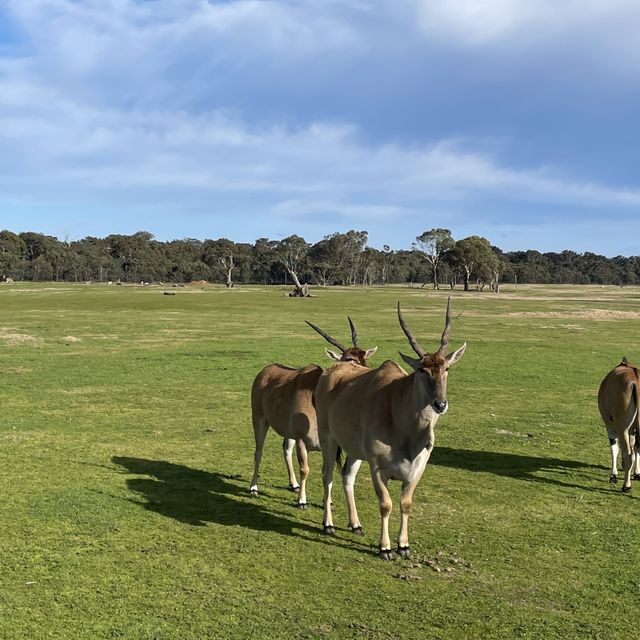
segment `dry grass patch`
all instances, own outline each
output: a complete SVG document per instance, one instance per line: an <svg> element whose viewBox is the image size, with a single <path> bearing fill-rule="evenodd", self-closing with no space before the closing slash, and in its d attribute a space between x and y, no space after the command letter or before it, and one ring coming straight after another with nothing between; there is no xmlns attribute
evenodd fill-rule
<svg viewBox="0 0 640 640"><path fill-rule="evenodd" d="M110 392L110 389L106 387L75 387L77 388L59 389L58 393L65 395L73 396L80 395L91 395Z"/></svg>
<svg viewBox="0 0 640 640"><path fill-rule="evenodd" d="M171 334L184 334L188 333L195 334L209 334L211 330L204 328L199 329L179 328L174 329L160 329L160 333Z"/></svg>
<svg viewBox="0 0 640 640"><path fill-rule="evenodd" d="M44 435L42 431L26 431L18 430L14 427L12 430L2 434L0 434L0 442L19 444L25 442L30 442L42 439Z"/></svg>
<svg viewBox="0 0 640 640"><path fill-rule="evenodd" d="M588 310L582 310L566 312L556 311L541 312L537 311L511 312L503 315L510 317L547 318L572 319L578 319L602 321L610 321L630 319L640 319L640 312L632 311L625 311L601 309L592 309Z"/></svg>
<svg viewBox="0 0 640 640"><path fill-rule="evenodd" d="M7 329L0 329L0 341L6 345L11 347L18 346L38 346L43 342L42 339L36 337L29 334L18 333Z"/></svg>
<svg viewBox="0 0 640 640"><path fill-rule="evenodd" d="M0 373L7 374L14 374L19 375L29 373L33 370L25 367L15 366L17 367L4 367L0 368Z"/></svg>

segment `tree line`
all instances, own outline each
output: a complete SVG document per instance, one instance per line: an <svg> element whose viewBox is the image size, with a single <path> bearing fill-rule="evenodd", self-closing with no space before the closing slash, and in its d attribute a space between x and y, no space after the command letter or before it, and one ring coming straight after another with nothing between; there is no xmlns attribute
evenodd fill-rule
<svg viewBox="0 0 640 640"><path fill-rule="evenodd" d="M304 295L306 285L367 285L397 283L413 283L421 286L499 290L500 283L545 284L610 284L623 285L640 283L640 256L609 258L598 254L569 251L543 253L533 250L504 252L483 237L473 236L456 240L448 229L429 229L419 235L410 249L395 250L386 245L379 249L368 246L368 232L354 230L329 235L314 244L295 234L278 241L260 237L253 243L237 243L226 238L201 240L189 238L164 242L158 240L150 233L143 231L130 235L110 235L103 238L91 237L70 241L34 232L14 233L8 230L0 231L0 273L4 279L41 281L160 282L182 283L202 280L225 283L229 288L237 284L291 284L299 295Z"/></svg>

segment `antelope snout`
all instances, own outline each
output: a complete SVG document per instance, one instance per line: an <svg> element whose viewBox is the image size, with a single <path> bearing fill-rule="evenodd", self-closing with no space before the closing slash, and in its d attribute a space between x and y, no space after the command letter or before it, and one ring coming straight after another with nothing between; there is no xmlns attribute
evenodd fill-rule
<svg viewBox="0 0 640 640"><path fill-rule="evenodd" d="M448 405L446 400L442 401L443 400L434 400L433 405L432 405L435 411L439 414L446 412Z"/></svg>

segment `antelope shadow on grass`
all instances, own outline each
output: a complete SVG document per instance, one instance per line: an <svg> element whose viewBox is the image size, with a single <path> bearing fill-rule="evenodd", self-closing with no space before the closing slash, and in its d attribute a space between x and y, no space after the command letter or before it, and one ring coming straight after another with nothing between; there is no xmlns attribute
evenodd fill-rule
<svg viewBox="0 0 640 640"><path fill-rule="evenodd" d="M142 497L144 501L131 500L147 509L190 525L201 526L212 523L228 526L239 526L260 531L270 531L285 535L301 537L370 553L372 548L355 540L341 542L335 539L325 539L318 525L314 526L270 509L272 502L264 497L250 498L246 488L235 483L239 478L221 473L205 471L166 461L114 456L111 461L123 468L125 473L143 476L126 479L128 489Z"/></svg>
<svg viewBox="0 0 640 640"><path fill-rule="evenodd" d="M475 472L491 473L499 476L522 479L565 487L599 491L595 488L573 482L573 475L574 471L595 469L600 470L607 468L601 465L594 465L575 460L570 460L488 451L479 451L441 447L436 445L428 463L443 466Z"/></svg>

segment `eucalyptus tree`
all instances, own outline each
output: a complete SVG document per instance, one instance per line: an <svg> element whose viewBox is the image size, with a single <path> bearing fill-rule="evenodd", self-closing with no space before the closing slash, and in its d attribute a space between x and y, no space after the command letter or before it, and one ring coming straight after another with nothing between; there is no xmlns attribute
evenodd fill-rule
<svg viewBox="0 0 640 640"><path fill-rule="evenodd" d="M318 278L329 284L352 285L359 281L363 255L368 239L367 231L350 230L345 233L337 232L327 236L311 247L310 256L314 259L312 267Z"/></svg>
<svg viewBox="0 0 640 640"><path fill-rule="evenodd" d="M125 235L115 234L108 236L106 240L109 254L116 260L118 270L117 279L123 278L128 282L164 280L171 269L164 248L164 244L155 240L153 234L145 231L139 231L132 235Z"/></svg>
<svg viewBox="0 0 640 640"><path fill-rule="evenodd" d="M440 275L439 278L448 285L451 290L454 290L458 282L461 275L461 268L457 261L456 256L454 251L450 251L444 258L440 265L439 271Z"/></svg>
<svg viewBox="0 0 640 640"><path fill-rule="evenodd" d="M322 286L326 286L333 283L334 266L332 263L332 250L330 238L326 237L314 244L309 248L308 255L309 266L315 282Z"/></svg>
<svg viewBox="0 0 640 640"><path fill-rule="evenodd" d="M64 254L61 242L55 237L33 232L25 232L19 234L25 245L25 256L31 268L31 275L34 280L59 280L60 274Z"/></svg>
<svg viewBox="0 0 640 640"><path fill-rule="evenodd" d="M380 269L380 278L383 285L387 284L390 277L390 272L396 260L396 253L389 245L385 244L379 257Z"/></svg>
<svg viewBox="0 0 640 640"><path fill-rule="evenodd" d="M434 289L439 289L438 276L438 267L441 261L446 254L453 249L455 242L449 229L441 228L433 228L416 237L416 243L418 247L431 267L432 280Z"/></svg>
<svg viewBox="0 0 640 640"><path fill-rule="evenodd" d="M390 270L389 282L407 282L411 283L424 282L426 276L425 267L425 262L421 253L415 246L410 250L401 249L395 252L393 261Z"/></svg>
<svg viewBox="0 0 640 640"><path fill-rule="evenodd" d="M233 271L235 267L234 257L236 253L236 246L234 242L225 238L221 238L217 240L206 240L203 246L203 260L211 269L213 273L221 273L225 280L227 288L231 288L234 286L233 277Z"/></svg>
<svg viewBox="0 0 640 640"><path fill-rule="evenodd" d="M464 286L464 290L468 292L471 277L479 272L481 268L493 261L494 255L491 249L491 245L487 239L479 236L470 236L456 242L453 251L454 261L460 269L463 277Z"/></svg>
<svg viewBox="0 0 640 640"><path fill-rule="evenodd" d="M263 284L272 284L278 280L279 273L282 269L277 252L278 245L278 241L265 238L258 238L250 248L251 264L251 280L256 283Z"/></svg>
<svg viewBox="0 0 640 640"><path fill-rule="evenodd" d="M8 278L21 279L24 277L27 266L26 255L26 243L19 235L7 230L2 230L0 233L0 276L4 276Z"/></svg>
<svg viewBox="0 0 640 640"><path fill-rule="evenodd" d="M503 252L498 247L494 246L491 247L493 258L486 263L490 274L490 288L495 293L499 293L500 281L504 274L507 267Z"/></svg>
<svg viewBox="0 0 640 640"><path fill-rule="evenodd" d="M251 283L252 279L254 259L252 251L253 247L250 243L236 243L235 246L234 262L238 280L245 284Z"/></svg>
<svg viewBox="0 0 640 640"><path fill-rule="evenodd" d="M211 269L203 260L204 246L203 242L197 239L191 238L184 238L186 239L172 240L165 244L165 254L170 265L167 276L169 280L180 282L188 282L196 280L207 280L211 279Z"/></svg>
<svg viewBox="0 0 640 640"><path fill-rule="evenodd" d="M366 246L362 253L360 261L361 267L361 284L370 286L374 284L378 278L381 252L377 249Z"/></svg>
<svg viewBox="0 0 640 640"><path fill-rule="evenodd" d="M488 282L492 292L499 293L499 283L501 275L504 270L502 260L493 252L487 254L478 264L475 271L476 282L478 290L482 291Z"/></svg>
<svg viewBox="0 0 640 640"><path fill-rule="evenodd" d="M309 295L307 283L303 284L300 281L300 275L306 266L309 249L309 245L301 236L293 235L281 240L276 250L276 254L289 275L293 281L294 285L293 297L305 297Z"/></svg>
<svg viewBox="0 0 640 640"><path fill-rule="evenodd" d="M508 253L509 259L513 266L513 273L519 283L524 283L533 284L551 282L551 262L548 257L536 250L527 250Z"/></svg>

